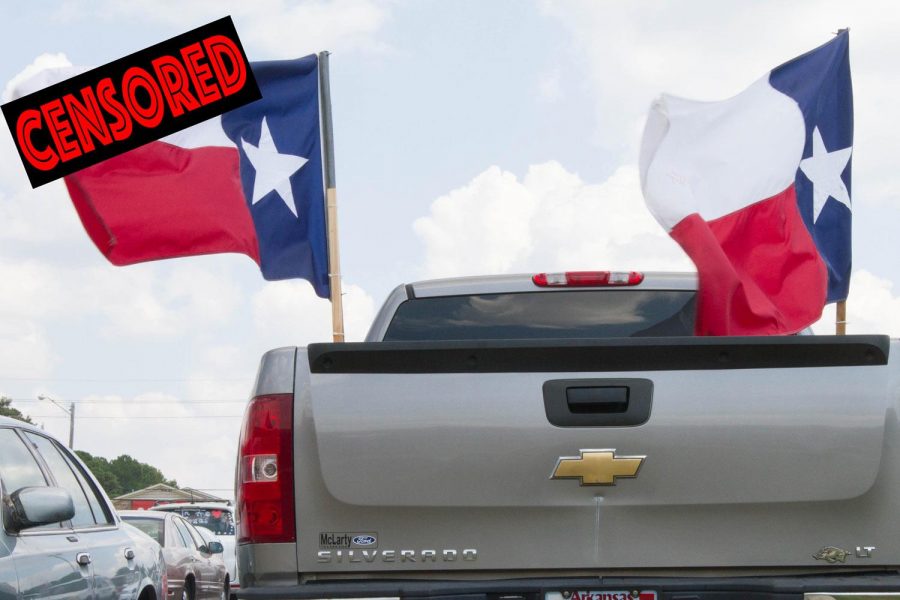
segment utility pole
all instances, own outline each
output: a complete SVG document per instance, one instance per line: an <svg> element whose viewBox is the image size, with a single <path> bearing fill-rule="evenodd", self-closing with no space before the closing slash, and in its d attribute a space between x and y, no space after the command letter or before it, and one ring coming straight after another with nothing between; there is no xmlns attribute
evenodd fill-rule
<svg viewBox="0 0 900 600"><path fill-rule="evenodd" d="M46 400L51 402L69 415L70 419L69 436L69 443L68 445L69 449L73 449L74 437L75 402L70 403L70 408L66 409L62 404L51 398L43 395L38 395L38 400Z"/></svg>
<svg viewBox="0 0 900 600"><path fill-rule="evenodd" d="M69 441L69 449L73 451L74 435L74 428L75 410L75 406L74 402L70 402L70 408L69 412L70 418Z"/></svg>

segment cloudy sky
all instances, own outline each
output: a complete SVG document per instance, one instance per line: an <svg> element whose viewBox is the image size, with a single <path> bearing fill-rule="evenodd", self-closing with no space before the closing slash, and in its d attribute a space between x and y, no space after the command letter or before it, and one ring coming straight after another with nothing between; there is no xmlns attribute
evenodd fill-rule
<svg viewBox="0 0 900 600"><path fill-rule="evenodd" d="M662 91L707 101L730 97L779 64L828 40L836 29L850 27L856 127L853 158L854 270L849 302L849 332L900 334L900 171L893 162L900 136L899 8L892 2L853 3L833 1L657 2L481 0L431 1L321 0L298 2L283 0L66 0L0 4L0 89L46 65L100 65L230 13L251 60L291 58L326 49L333 53L331 62L340 227L348 338L361 340L379 303L396 284L437 276L600 268L690 270L692 265L647 212L640 195L636 163L641 130L650 101ZM0 393L64 440L69 433L66 414L37 397L40 393L76 406L75 448L111 458L124 452L158 467L180 483L230 497L238 428L260 354L270 348L330 339L330 307L303 281L265 283L251 259L238 255L199 257L119 268L108 265L86 237L60 182L32 191L5 127L0 145ZM818 332L832 332L833 311L827 310Z"/></svg>

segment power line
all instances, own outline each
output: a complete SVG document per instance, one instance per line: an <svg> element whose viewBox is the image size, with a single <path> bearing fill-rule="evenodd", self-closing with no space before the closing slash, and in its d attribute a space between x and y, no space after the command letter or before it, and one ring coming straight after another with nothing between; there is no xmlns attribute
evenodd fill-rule
<svg viewBox="0 0 900 600"><path fill-rule="evenodd" d="M123 404L134 403L139 405L154 404L168 404L172 405L183 404L213 404L236 403L247 403L249 399L207 400L195 400L191 399L177 400L132 400L124 399L120 400L108 399L96 399L92 400L71 400L76 404ZM12 402L21 403L38 403L38 400L27 398L10 398Z"/></svg>
<svg viewBox="0 0 900 600"><path fill-rule="evenodd" d="M239 378L65 378L35 377L12 377L0 376L0 381L48 381L71 382L90 382L94 383L99 382L210 382L233 381L251 381L253 377Z"/></svg>
<svg viewBox="0 0 900 600"><path fill-rule="evenodd" d="M209 419L222 418L239 419L243 418L243 415L196 415L174 416L83 416L79 415L77 420L96 419L136 420L140 419ZM32 419L58 419L63 418L68 419L68 416L54 415L27 415Z"/></svg>

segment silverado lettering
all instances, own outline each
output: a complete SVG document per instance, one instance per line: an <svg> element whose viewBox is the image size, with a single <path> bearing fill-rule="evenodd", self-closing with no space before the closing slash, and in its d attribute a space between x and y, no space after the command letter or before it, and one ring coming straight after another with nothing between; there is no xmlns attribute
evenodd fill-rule
<svg viewBox="0 0 900 600"><path fill-rule="evenodd" d="M478 553L477 549L465 549L461 551L451 549L439 550L432 550L339 550L322 550L317 552L317 562L322 563L337 562L359 563L363 562L371 563L379 559L385 562L395 562L399 557L399 562L417 562L417 558L421 562L453 562L460 558L465 561L477 561Z"/></svg>

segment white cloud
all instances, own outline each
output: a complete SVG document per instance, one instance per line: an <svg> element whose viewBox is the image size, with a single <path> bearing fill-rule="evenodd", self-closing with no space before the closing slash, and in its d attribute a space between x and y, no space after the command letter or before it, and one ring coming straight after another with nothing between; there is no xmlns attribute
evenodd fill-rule
<svg viewBox="0 0 900 600"><path fill-rule="evenodd" d="M511 174L493 166L474 178L470 183L432 202L430 216L417 219L413 225L415 232L426 244L426 269L428 276L438 276L508 272L511 267L530 253L532 244L530 226L539 199Z"/></svg>
<svg viewBox="0 0 900 600"><path fill-rule="evenodd" d="M34 378L47 377L51 372L57 358L45 333L36 322L18 317L0 316L0 377L25 378Z"/></svg>
<svg viewBox="0 0 900 600"><path fill-rule="evenodd" d="M233 316L241 301L241 290L229 275L210 271L197 264L183 264L176 267L165 267L155 264L136 265L125 268L106 266L73 268L37 260L13 261L0 259L0 278L12 293L0 295L0 317L43 319L75 319L86 316L99 316L105 320L104 332L113 337L123 336L153 338L178 336L190 328L195 334L225 322Z"/></svg>
<svg viewBox="0 0 900 600"><path fill-rule="evenodd" d="M241 35L246 37L248 43L264 49L269 56L281 58L321 51L327 49L338 51L383 51L386 47L377 39L376 34L388 19L387 3L368 0L344 0L309 2L291 5L278 0L270 0L267 5L261 6L257 2L251 7L245 2L236 3L244 10L235 19Z"/></svg>
<svg viewBox="0 0 900 600"><path fill-rule="evenodd" d="M66 290L59 278L59 271L54 267L36 260L18 261L8 261L0 259L0 281L4 282L5 293L0 294L0 317L13 318L36 318L59 313L65 305Z"/></svg>
<svg viewBox="0 0 900 600"><path fill-rule="evenodd" d="M540 76L537 87L538 91L538 98L542 101L548 103L553 103L558 101L563 98L563 93L561 83L561 76L559 70L546 73Z"/></svg>
<svg viewBox="0 0 900 600"><path fill-rule="evenodd" d="M9 241L19 244L45 244L52 241L69 241L85 237L62 181L53 182L37 189L32 189L15 146L12 136L6 127L0 136L0 224L0 242ZM19 87L25 86L32 91L53 82L54 71L72 66L64 54L42 54L6 83L2 100L7 101Z"/></svg>
<svg viewBox="0 0 900 600"><path fill-rule="evenodd" d="M90 312L90 306L101 306L107 321L103 331L110 336L120 335L139 338L178 336L181 326L189 321L186 312L195 312L172 309L166 304L164 293L160 293L156 276L152 269L142 268L116 269L102 267L89 272L93 284L76 288L77 299L82 302L75 304Z"/></svg>
<svg viewBox="0 0 900 600"><path fill-rule="evenodd" d="M38 75L52 69L70 67L72 64L64 53L45 53L40 55L7 83L0 97L4 103L13 99L19 95L14 93L19 86Z"/></svg>
<svg viewBox="0 0 900 600"><path fill-rule="evenodd" d="M83 284L79 289L85 312L99 311L108 318L107 333L112 336L159 337L181 337L186 330L196 335L210 328L227 322L235 313L241 301L241 290L228 273L218 273L206 269L197 263L174 266L150 264L135 265L124 268L99 267L85 270Z"/></svg>
<svg viewBox="0 0 900 600"><path fill-rule="evenodd" d="M856 270L851 277L850 292L847 302L847 334L885 334L895 337L900 337L900 289L896 289L891 281L879 277L865 270ZM833 334L835 330L835 305L827 306L820 321L812 327L817 334Z"/></svg>
<svg viewBox="0 0 900 600"><path fill-rule="evenodd" d="M378 38L378 33L389 18L391 3L372 0L309 0L302 2L292 2L285 0L258 0L254 2L239 0L132 0L128 2L110 0L105 2L69 2L59 17L70 19L78 15L93 15L110 20L131 19L163 24L183 30L198 26L226 15L231 15L238 33L251 60L293 58L324 50L344 52L351 51L382 51L386 48ZM79 10L72 9L77 3Z"/></svg>
<svg viewBox="0 0 900 600"><path fill-rule="evenodd" d="M187 394L191 399L207 401L218 400L241 400L248 399L261 355L270 348L263 348L261 344L254 341L238 346L227 343L218 343L198 352L195 361L195 366L187 384ZM243 410L242 404L239 410Z"/></svg>
<svg viewBox="0 0 900 600"><path fill-rule="evenodd" d="M429 216L415 220L414 229L425 245L425 277L439 277L481 274L559 270L625 269L654 270L693 270L692 263L649 214L641 196L636 167L622 167L601 185L588 184L555 162L531 166L522 181L512 174L492 166L465 185L434 201Z"/></svg>
<svg viewBox="0 0 900 600"><path fill-rule="evenodd" d="M4 160L6 166L0 168L0 249L8 242L10 248L21 248L25 246L46 246L50 244L74 243L82 248L96 252L84 232L61 181L48 184L37 189L31 189L18 156L7 159L8 154L0 148L0 160ZM15 182L8 186L2 185L4 180ZM0 147L5 145L0 135ZM4 194L4 188L12 191Z"/></svg>
<svg viewBox="0 0 900 600"><path fill-rule="evenodd" d="M330 342L332 338L331 303L316 296L311 286L305 281L289 280L269 283L252 298L254 328L259 339L264 342L265 350L282 346L304 345L315 342ZM362 341L375 314L374 301L363 289L355 285L343 284L343 301L346 341Z"/></svg>

